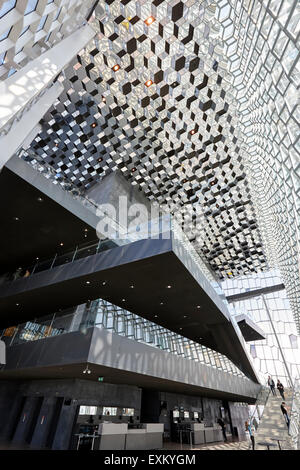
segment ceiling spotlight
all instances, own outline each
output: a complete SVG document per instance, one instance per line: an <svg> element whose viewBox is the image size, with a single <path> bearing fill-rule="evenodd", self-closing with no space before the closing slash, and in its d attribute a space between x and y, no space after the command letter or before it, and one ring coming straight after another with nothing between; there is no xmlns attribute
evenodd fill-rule
<svg viewBox="0 0 300 470"><path fill-rule="evenodd" d="M90 284L90 281L86 281L86 284Z"/></svg>
<svg viewBox="0 0 300 470"><path fill-rule="evenodd" d="M148 80L145 82L145 86L148 87L150 87L153 83L153 81L152 80Z"/></svg>
<svg viewBox="0 0 300 470"><path fill-rule="evenodd" d="M61 241L60 246L63 246L65 244L62 242Z"/></svg>
<svg viewBox="0 0 300 470"><path fill-rule="evenodd" d="M122 302L125 302L126 300L127 299L122 299Z"/></svg>
<svg viewBox="0 0 300 470"><path fill-rule="evenodd" d="M131 285L130 288L133 289L134 287L134 285Z"/></svg>
<svg viewBox="0 0 300 470"><path fill-rule="evenodd" d="M21 220L17 217L12 218L16 221L17 221Z"/></svg>
<svg viewBox="0 0 300 470"><path fill-rule="evenodd" d="M153 16L149 16L144 22L145 22L145 24L149 26L150 25L155 21L155 18Z"/></svg>
<svg viewBox="0 0 300 470"><path fill-rule="evenodd" d="M168 285L167 288L169 289L173 286L170 285Z"/></svg>
<svg viewBox="0 0 300 470"><path fill-rule="evenodd" d="M83 230L86 232L89 230L86 228Z"/></svg>
<svg viewBox="0 0 300 470"><path fill-rule="evenodd" d="M88 364L84 370L83 369L83 374L91 374L91 370L89 370L88 366Z"/></svg>
<svg viewBox="0 0 300 470"><path fill-rule="evenodd" d="M197 309L200 309L202 307L199 305L197 305Z"/></svg>
<svg viewBox="0 0 300 470"><path fill-rule="evenodd" d="M136 170L136 168L132 168L131 172L135 172Z"/></svg>
<svg viewBox="0 0 300 470"><path fill-rule="evenodd" d="M16 302L16 306L19 306L21 304L17 303Z"/></svg>
<svg viewBox="0 0 300 470"><path fill-rule="evenodd" d="M97 124L96 123L92 123L91 127L94 128L95 128Z"/></svg>
<svg viewBox="0 0 300 470"><path fill-rule="evenodd" d="M190 134L193 135L196 133L196 130L194 129L190 131Z"/></svg>
<svg viewBox="0 0 300 470"><path fill-rule="evenodd" d="M156 318L158 318L158 315L153 316Z"/></svg>
<svg viewBox="0 0 300 470"><path fill-rule="evenodd" d="M116 72L117 71L120 69L120 65L118 64L117 64L113 66L112 69L112 70Z"/></svg>
<svg viewBox="0 0 300 470"><path fill-rule="evenodd" d="M164 303L162 302L160 302L160 305L164 305Z"/></svg>
<svg viewBox="0 0 300 470"><path fill-rule="evenodd" d="M38 197L37 200L39 202L43 202L43 199L40 197Z"/></svg>
<svg viewBox="0 0 300 470"><path fill-rule="evenodd" d="M106 99L103 95L102 99L102 103L103 101L105 104L106 100Z"/></svg>
<svg viewBox="0 0 300 470"><path fill-rule="evenodd" d="M103 158L101 156L99 159L98 157L98 162L102 162L103 160Z"/></svg>

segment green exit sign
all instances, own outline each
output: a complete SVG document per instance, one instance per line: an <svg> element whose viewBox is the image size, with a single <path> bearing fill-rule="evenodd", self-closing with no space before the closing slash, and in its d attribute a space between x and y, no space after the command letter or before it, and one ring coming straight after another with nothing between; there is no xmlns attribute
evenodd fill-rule
<svg viewBox="0 0 300 470"><path fill-rule="evenodd" d="M103 382L104 381L104 377L98 377L98 382Z"/></svg>

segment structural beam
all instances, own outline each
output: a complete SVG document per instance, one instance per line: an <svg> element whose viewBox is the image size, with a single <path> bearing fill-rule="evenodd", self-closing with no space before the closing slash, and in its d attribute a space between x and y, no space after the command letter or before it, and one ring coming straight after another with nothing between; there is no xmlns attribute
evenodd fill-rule
<svg viewBox="0 0 300 470"><path fill-rule="evenodd" d="M37 58L33 60L18 72L13 75L0 84L0 131L2 136L8 133L10 127L19 116L23 113L29 121L28 112L24 110L39 97L47 87L53 83L55 79L62 70L73 58L79 51L83 49L86 45L96 34L93 28L87 24L46 52ZM1 152L0 169L9 158L6 153ZM30 130L34 127L33 125Z"/></svg>

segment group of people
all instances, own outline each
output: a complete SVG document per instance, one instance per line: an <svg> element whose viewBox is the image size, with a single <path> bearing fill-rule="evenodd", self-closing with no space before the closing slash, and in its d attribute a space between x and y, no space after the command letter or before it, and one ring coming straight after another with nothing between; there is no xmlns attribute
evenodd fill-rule
<svg viewBox="0 0 300 470"><path fill-rule="evenodd" d="M285 419L288 428L289 430L290 423L290 419L288 413L288 409L286 405L285 401L283 401L281 404L281 410ZM276 396L275 385L274 380L273 380L270 375L268 378L268 384L270 388L273 395ZM285 400L284 391L284 387L282 383L278 380L277 381L277 388L283 400L284 400Z"/></svg>
<svg viewBox="0 0 300 470"><path fill-rule="evenodd" d="M275 383L273 379L272 379L270 375L268 378L268 384L270 388L273 395L276 396L275 385ZM280 394L283 399L284 400L285 400L284 393L284 387L282 383L281 383L278 378L277 383L277 388Z"/></svg>

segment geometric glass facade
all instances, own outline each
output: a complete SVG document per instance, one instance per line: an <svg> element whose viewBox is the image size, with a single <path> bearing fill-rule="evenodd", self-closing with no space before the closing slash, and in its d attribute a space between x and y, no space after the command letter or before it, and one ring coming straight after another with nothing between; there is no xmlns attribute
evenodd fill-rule
<svg viewBox="0 0 300 470"><path fill-rule="evenodd" d="M269 293L265 293L264 297L268 310L260 295L246 299L241 299L230 303L232 314L237 315L244 313L262 329L266 339L246 343L246 346L252 358L255 369L261 376L262 383L266 383L268 375L272 376L274 380L278 378L285 386L289 386L291 376L293 383L296 378L300 376L300 336L298 336L297 331L286 290L284 289ZM280 272L274 270L267 273L258 273L251 276L245 276L223 282L222 287L226 296L228 296L281 284Z"/></svg>

